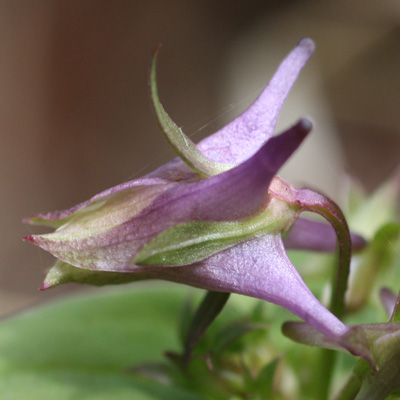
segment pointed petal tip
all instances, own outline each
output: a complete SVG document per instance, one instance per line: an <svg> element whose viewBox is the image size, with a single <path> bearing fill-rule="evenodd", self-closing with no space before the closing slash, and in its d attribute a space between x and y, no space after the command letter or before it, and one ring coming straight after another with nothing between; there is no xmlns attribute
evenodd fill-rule
<svg viewBox="0 0 400 400"><path fill-rule="evenodd" d="M23 240L34 244L37 244L37 241L35 235L29 235L24 237L23 236Z"/></svg>
<svg viewBox="0 0 400 400"><path fill-rule="evenodd" d="M50 220L49 215L51 213L46 214L39 213L35 214L32 214L22 219L22 222L27 224L34 225L40 224L39 220Z"/></svg>
<svg viewBox="0 0 400 400"><path fill-rule="evenodd" d="M304 117L300 119L296 125L296 126L299 131L300 132L306 135L311 131L313 127L313 123L312 120L306 117Z"/></svg>
<svg viewBox="0 0 400 400"><path fill-rule="evenodd" d="M313 124L312 120L306 117L302 117L304 118L299 119L297 123L292 127L291 132L294 137L296 137L299 142L299 144L306 138L313 128Z"/></svg>
<svg viewBox="0 0 400 400"><path fill-rule="evenodd" d="M260 150L256 153L255 158L259 157L271 173L276 174L282 166L301 144L310 132L313 126L311 120L307 118L302 118L294 125L284 132L269 139Z"/></svg>
<svg viewBox="0 0 400 400"><path fill-rule="evenodd" d="M298 43L298 47L299 46L303 48L309 52L310 54L314 52L316 45L315 47L315 43L311 38L307 37L303 37Z"/></svg>
<svg viewBox="0 0 400 400"><path fill-rule="evenodd" d="M43 291L48 289L52 287L52 285L50 283L46 282L44 282L39 288L38 290Z"/></svg>

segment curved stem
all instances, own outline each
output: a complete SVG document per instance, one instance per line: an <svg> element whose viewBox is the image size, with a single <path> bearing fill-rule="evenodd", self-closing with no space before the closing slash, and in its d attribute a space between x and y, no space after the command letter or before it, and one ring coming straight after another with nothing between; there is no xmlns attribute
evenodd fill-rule
<svg viewBox="0 0 400 400"><path fill-rule="evenodd" d="M349 229L345 218L338 205L327 197L323 195L307 189L301 189L286 192L284 200L288 201L293 204L298 204L300 207L299 212L308 211L319 214L331 224L337 236L337 241L338 261L332 277L332 291L329 309L336 317L341 318L345 309L345 297L350 269L351 251L351 238ZM327 399L329 394L330 385L333 373L336 357L336 353L329 350L323 349L320 354L320 359L318 363L316 372L318 384L315 387L315 394L317 399Z"/></svg>
<svg viewBox="0 0 400 400"><path fill-rule="evenodd" d="M336 268L333 275L332 284L332 291L329 310L339 318L343 315L345 307L345 297L350 269L351 251L351 238L349 229L345 218L338 205L327 197L311 191L307 189L297 190L296 196L302 211L308 211L316 213L322 216L331 224L335 231L337 237L338 261Z"/></svg>

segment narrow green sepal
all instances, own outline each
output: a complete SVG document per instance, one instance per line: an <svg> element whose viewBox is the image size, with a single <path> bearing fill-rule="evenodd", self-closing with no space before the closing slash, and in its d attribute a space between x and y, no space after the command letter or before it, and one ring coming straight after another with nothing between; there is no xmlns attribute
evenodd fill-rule
<svg viewBox="0 0 400 400"><path fill-rule="evenodd" d="M198 150L196 146L182 131L172 120L167 113L160 102L158 95L156 79L156 61L158 53L158 49L154 54L151 66L150 82L151 96L153 107L161 129L168 142L181 159L193 169L197 172L204 176L210 176L217 175L232 168L233 165L219 163L211 160L206 157Z"/></svg>
<svg viewBox="0 0 400 400"><path fill-rule="evenodd" d="M39 290L44 290L52 288L65 283L73 282L83 284L88 284L96 286L101 286L111 284L120 284L145 279L147 279L139 274L134 274L115 272L90 270L76 267L60 260L57 260L53 267L50 268L42 285Z"/></svg>

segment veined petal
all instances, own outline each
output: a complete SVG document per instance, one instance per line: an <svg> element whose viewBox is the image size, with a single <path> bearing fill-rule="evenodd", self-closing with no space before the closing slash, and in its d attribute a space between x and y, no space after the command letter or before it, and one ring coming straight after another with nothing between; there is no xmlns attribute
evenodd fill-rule
<svg viewBox="0 0 400 400"><path fill-rule="evenodd" d="M269 139L273 134L279 114L286 97L288 94L299 73L313 52L315 47L314 42L308 38L303 38L281 64L270 82L255 102L242 114L219 131L199 143L198 147L206 156L215 161L223 163L235 164L239 163L253 155L265 141Z"/></svg>
<svg viewBox="0 0 400 400"><path fill-rule="evenodd" d="M347 327L321 304L310 291L286 255L280 235L264 235L217 253L201 262L185 267L162 268L158 267L145 267L149 272L154 269L154 274L161 278L209 290L236 293L264 300L282 306L309 323L329 337L337 337L347 333Z"/></svg>

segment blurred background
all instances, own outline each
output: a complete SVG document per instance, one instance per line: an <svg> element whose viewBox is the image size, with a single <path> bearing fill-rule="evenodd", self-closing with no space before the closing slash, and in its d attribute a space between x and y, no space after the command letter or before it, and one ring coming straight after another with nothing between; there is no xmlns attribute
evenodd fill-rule
<svg viewBox="0 0 400 400"><path fill-rule="evenodd" d="M312 116L315 123L314 133L282 174L296 184L319 188L339 202L344 173L350 174L371 191L400 161L400 2L391 0L280 1L276 0L220 1L151 0L141 1L113 0L57 1L1 0L0 5L0 125L0 191L0 315L74 291L88 288L69 285L41 293L37 290L53 260L48 254L23 241L21 237L44 230L22 224L21 219L33 213L67 208L109 187L149 172L173 157L157 128L150 106L147 83L149 61L153 50L159 43L163 44L158 66L158 80L161 100L171 116L195 142L215 131L237 115L260 93L283 58L302 36L311 36L317 44L317 50L294 87L279 123L280 128L286 127L305 114Z"/></svg>

